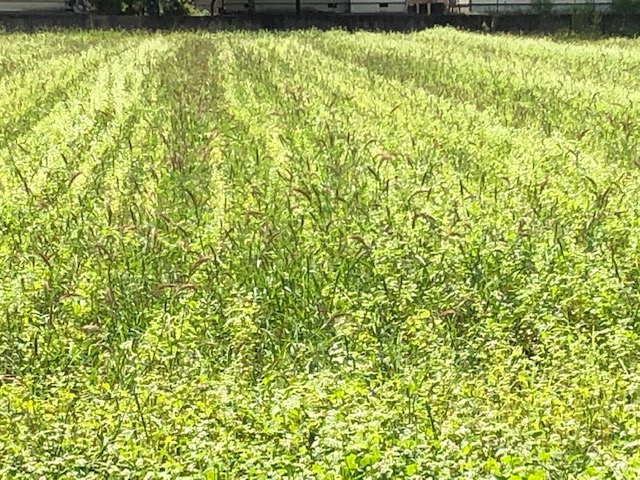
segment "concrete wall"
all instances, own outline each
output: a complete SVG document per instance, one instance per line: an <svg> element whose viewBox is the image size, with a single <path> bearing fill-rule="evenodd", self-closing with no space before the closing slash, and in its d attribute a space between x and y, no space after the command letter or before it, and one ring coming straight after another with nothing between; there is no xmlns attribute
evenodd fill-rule
<svg viewBox="0 0 640 480"><path fill-rule="evenodd" d="M62 0L0 0L0 14L5 13L33 12L48 13L53 13L66 12L69 3Z"/></svg>
<svg viewBox="0 0 640 480"><path fill-rule="evenodd" d="M437 15L432 16L412 14L326 14L278 15L274 14L234 15L224 15L212 17L154 17L132 16L5 14L0 16L0 28L10 31L29 31L55 29L196 30L289 30L315 28L323 30L339 28L351 31L359 30L408 32L444 25L469 30L511 32L551 32L573 29L576 25L601 33L630 35L640 33L640 15L621 15L607 14L585 18L568 15L540 15L508 14L496 16L486 15Z"/></svg>
<svg viewBox="0 0 640 480"><path fill-rule="evenodd" d="M534 13L535 9L532 5L532 0L469 0L468 6L470 12L479 13ZM582 11L589 10L599 12L604 12L610 8L612 0L549 0L549 6L552 12L559 13L571 13L575 11Z"/></svg>

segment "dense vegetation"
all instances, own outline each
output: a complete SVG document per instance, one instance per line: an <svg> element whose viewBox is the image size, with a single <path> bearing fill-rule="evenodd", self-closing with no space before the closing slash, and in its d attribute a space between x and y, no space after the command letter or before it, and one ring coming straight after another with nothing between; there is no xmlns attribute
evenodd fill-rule
<svg viewBox="0 0 640 480"><path fill-rule="evenodd" d="M438 29L410 35L331 32L202 34L51 33L0 36L0 438L0 478L494 478L498 479L637 478L640 470L640 324L640 42L636 40L579 41L488 36Z"/></svg>
<svg viewBox="0 0 640 480"><path fill-rule="evenodd" d="M121 14L134 15L166 16L177 15L195 15L199 16L207 13L197 9L194 4L193 0L92 0L90 10L100 14L111 15L117 15Z"/></svg>

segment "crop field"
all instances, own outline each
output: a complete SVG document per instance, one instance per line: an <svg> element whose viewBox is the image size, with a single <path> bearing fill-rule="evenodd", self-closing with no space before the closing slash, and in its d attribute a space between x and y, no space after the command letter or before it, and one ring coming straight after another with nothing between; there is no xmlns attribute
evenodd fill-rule
<svg viewBox="0 0 640 480"><path fill-rule="evenodd" d="M43 479L295 478L300 479L640 479L640 40L490 36L436 29L409 35L310 31L293 33L47 33L0 36L0 478Z"/></svg>

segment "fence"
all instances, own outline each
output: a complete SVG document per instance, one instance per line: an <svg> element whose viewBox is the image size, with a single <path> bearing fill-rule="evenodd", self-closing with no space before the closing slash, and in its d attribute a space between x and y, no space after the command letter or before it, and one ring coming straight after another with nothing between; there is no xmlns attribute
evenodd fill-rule
<svg viewBox="0 0 640 480"><path fill-rule="evenodd" d="M406 32L426 29L436 26L448 26L469 30L512 32L553 32L573 29L576 24L576 16L567 14L557 15L510 14L498 15L485 14L467 15L372 14L285 14L223 15L205 17L178 17L114 16L59 14L0 14L0 28L9 31L29 31L59 29L176 30L292 30L313 28L323 30L333 29ZM640 14L603 14L587 18L586 26L593 31L609 34L640 34ZM585 22L579 22L584 27Z"/></svg>

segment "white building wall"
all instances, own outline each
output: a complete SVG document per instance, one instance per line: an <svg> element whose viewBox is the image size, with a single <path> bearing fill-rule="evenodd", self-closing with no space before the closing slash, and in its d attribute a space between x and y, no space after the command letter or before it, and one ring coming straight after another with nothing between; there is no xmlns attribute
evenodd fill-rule
<svg viewBox="0 0 640 480"><path fill-rule="evenodd" d="M388 12L392 13L407 12L405 0L300 0L300 8L301 12L367 13L383 13ZM295 0L255 0L255 13L296 13L296 5ZM249 12L249 0L216 0L224 2L224 11L230 13Z"/></svg>
<svg viewBox="0 0 640 480"><path fill-rule="evenodd" d="M328 12L345 13L349 11L349 4L348 0L300 0L300 8L301 12ZM296 13L296 4L295 0L255 0L255 13ZM232 13L249 12L249 0L224 0L224 12Z"/></svg>
<svg viewBox="0 0 640 480"><path fill-rule="evenodd" d="M255 0L255 13L296 13L296 5L295 0Z"/></svg>
<svg viewBox="0 0 640 480"><path fill-rule="evenodd" d="M55 13L64 12L69 9L69 5L68 1L62 0L0 0L0 13L23 13L27 12L42 13Z"/></svg>
<svg viewBox="0 0 640 480"><path fill-rule="evenodd" d="M350 7L351 13L401 13L407 11L406 1L390 0L351 0Z"/></svg>
<svg viewBox="0 0 640 480"><path fill-rule="evenodd" d="M350 5L348 0L301 0L301 11L306 12L348 13Z"/></svg>

